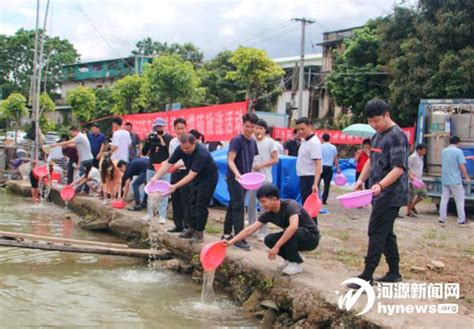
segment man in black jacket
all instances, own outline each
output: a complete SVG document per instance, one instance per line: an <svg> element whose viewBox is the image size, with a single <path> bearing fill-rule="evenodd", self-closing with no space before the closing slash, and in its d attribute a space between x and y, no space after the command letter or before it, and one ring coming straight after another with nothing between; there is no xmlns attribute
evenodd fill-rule
<svg viewBox="0 0 474 329"><path fill-rule="evenodd" d="M142 149L142 153L144 156L149 155L149 164L146 176L147 178L147 182L149 182L155 173L156 169L161 165L161 163L167 160L169 156L169 146L172 136L166 133L165 132L166 121L162 118L158 118L153 122L152 131L147 137ZM161 199L158 210L159 212L159 220L160 224L165 224L167 216L168 198L165 197ZM142 219L149 220L154 216L152 206L149 201L147 205L148 209L147 215ZM161 177L162 180L170 181L170 174L168 173Z"/></svg>

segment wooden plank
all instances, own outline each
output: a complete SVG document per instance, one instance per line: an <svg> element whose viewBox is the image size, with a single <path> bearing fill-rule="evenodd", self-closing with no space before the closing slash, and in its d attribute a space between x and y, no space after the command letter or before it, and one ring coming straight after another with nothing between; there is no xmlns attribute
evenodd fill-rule
<svg viewBox="0 0 474 329"><path fill-rule="evenodd" d="M50 250L70 252L104 254L146 258L151 257L155 259L171 259L172 257L169 251L159 250L154 251L147 249L115 248L84 246L57 244L51 242L47 243L27 242L23 241L0 239L0 246L4 246L24 248L46 250Z"/></svg>
<svg viewBox="0 0 474 329"><path fill-rule="evenodd" d="M128 248L128 244L121 244L104 242L96 241L82 240L53 237L40 235L36 235L24 233L10 232L4 231L0 231L0 237L19 238L25 239L33 241L43 241L58 242L62 242L66 244L84 245L97 246L101 246L115 248Z"/></svg>

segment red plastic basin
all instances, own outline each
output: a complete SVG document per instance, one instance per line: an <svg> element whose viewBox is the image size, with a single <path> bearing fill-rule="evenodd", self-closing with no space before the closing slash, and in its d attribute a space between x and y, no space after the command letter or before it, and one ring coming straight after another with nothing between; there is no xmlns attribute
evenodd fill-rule
<svg viewBox="0 0 474 329"><path fill-rule="evenodd" d="M209 271L215 270L223 261L226 255L226 246L219 241L219 242L210 243L203 247L200 254L200 260L204 270Z"/></svg>
<svg viewBox="0 0 474 329"><path fill-rule="evenodd" d="M317 217L320 211L322 206L322 202L317 194L313 193L311 195L307 197L305 201L303 206L304 208L308 213L311 217Z"/></svg>

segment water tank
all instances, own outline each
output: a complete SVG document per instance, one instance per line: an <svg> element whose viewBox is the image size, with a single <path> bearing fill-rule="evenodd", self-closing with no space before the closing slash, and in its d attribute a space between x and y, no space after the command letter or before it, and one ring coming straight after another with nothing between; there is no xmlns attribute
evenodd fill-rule
<svg viewBox="0 0 474 329"><path fill-rule="evenodd" d="M452 134L457 136L464 142L474 142L474 128L472 120L472 113L465 113L461 114L454 114L451 116Z"/></svg>
<svg viewBox="0 0 474 329"><path fill-rule="evenodd" d="M462 142L460 146L460 147L464 154L464 156L474 156L474 143L470 143ZM468 173L469 177L474 177L474 160L466 160L466 169Z"/></svg>
<svg viewBox="0 0 474 329"><path fill-rule="evenodd" d="M451 130L451 126L449 113L439 110L435 111L428 111L426 118L426 135L427 151L426 166L428 174L435 175L441 175L441 153L444 148L449 145L449 139Z"/></svg>

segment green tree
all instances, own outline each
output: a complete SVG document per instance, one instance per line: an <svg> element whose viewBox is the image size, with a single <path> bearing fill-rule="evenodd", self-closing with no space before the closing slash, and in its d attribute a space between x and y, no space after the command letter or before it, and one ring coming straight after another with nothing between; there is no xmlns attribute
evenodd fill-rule
<svg viewBox="0 0 474 329"><path fill-rule="evenodd" d="M90 120L96 106L96 99L95 94L92 88L82 87L82 86L74 89L68 92L66 99L66 103L71 106L73 113L77 120L82 122L86 122Z"/></svg>
<svg viewBox="0 0 474 329"><path fill-rule="evenodd" d="M0 103L0 114L2 118L8 120L11 125L12 120L15 124L15 129L17 130L20 123L20 119L28 114L26 106L26 98L22 94L18 93L13 93L8 96L8 98ZM16 142L16 137L17 133L15 133L15 144Z"/></svg>
<svg viewBox="0 0 474 329"><path fill-rule="evenodd" d="M403 125L412 124L416 119L418 105L421 98L472 98L474 94L473 69L474 38L472 37L474 29L474 1L449 0L443 1L419 0L419 9L414 20L414 33L408 34L401 44L398 56L392 58L389 63L389 69L393 79L390 84L390 103L392 107L392 111L397 113L396 119ZM390 36L385 36L387 43L391 41Z"/></svg>
<svg viewBox="0 0 474 329"><path fill-rule="evenodd" d="M54 130L55 126L55 124L54 123L50 121L46 115L46 113L55 111L55 104L54 102L46 92L43 92L40 96L39 104L40 106L40 126L42 131L46 132L50 130Z"/></svg>
<svg viewBox="0 0 474 329"><path fill-rule="evenodd" d="M114 103L113 112L116 114L128 114L141 112L145 106L145 96L144 98L142 79L139 75L131 75L123 78L118 81L112 90L112 95Z"/></svg>
<svg viewBox="0 0 474 329"><path fill-rule="evenodd" d="M21 92L25 97L29 97L29 93L33 66L34 34L34 30L28 30L20 29L15 34L10 36L0 35L0 61L1 65L0 76L0 83L1 93L3 98L7 97L13 91ZM62 65L75 63L79 59L79 55L75 48L68 40L57 37L53 37L45 36L43 70L41 88L44 88L44 82L46 79L46 91L52 95L59 97L56 91L60 85L62 78Z"/></svg>
<svg viewBox="0 0 474 329"><path fill-rule="evenodd" d="M279 84L279 80L284 74L284 70L274 63L267 55L265 51L253 48L239 47L233 54L230 60L230 63L235 66L235 70L226 73L226 79L236 82L246 87L246 97L250 99L257 99L265 93L269 94L273 92Z"/></svg>
<svg viewBox="0 0 474 329"><path fill-rule="evenodd" d="M145 96L148 104L149 109L156 109L163 110L167 104L179 102L185 106L190 106L202 103L204 91L200 86L200 80L195 71L192 63L185 61L177 55L166 55L154 59L151 64L145 66L143 77L143 84Z"/></svg>
<svg viewBox="0 0 474 329"><path fill-rule="evenodd" d="M210 61L204 63L198 71L198 74L202 82L202 86L205 90L204 102L207 104L216 104L233 102L245 99L246 86L237 82L229 81L226 77L228 72L237 70L236 68L230 61L233 53L230 51L223 51Z"/></svg>
<svg viewBox="0 0 474 329"><path fill-rule="evenodd" d="M378 35L376 21L371 23L355 31L352 37L344 40L344 50L340 53L335 52L335 63L334 68L328 76L326 80L326 84L329 91L338 105L350 109L353 115L352 120L355 122L360 122L364 119L363 110L367 102L374 97L379 97L386 98L388 95L388 79L387 75L384 71L384 65L380 61L379 55L380 49L380 43Z"/></svg>
<svg viewBox="0 0 474 329"><path fill-rule="evenodd" d="M169 44L166 42L162 43L162 42L153 41L150 37L148 37L141 40L136 43L136 48L132 51L132 55L156 56L169 55L176 55L180 56L184 60L189 61L195 63L201 63L203 58L203 52L199 50L200 49L191 43L186 43L182 44L174 43Z"/></svg>
<svg viewBox="0 0 474 329"><path fill-rule="evenodd" d="M114 102L112 98L112 88L108 87L102 88L93 88L96 100L96 106L92 115L91 119L97 119L105 117L110 116L113 111Z"/></svg>

